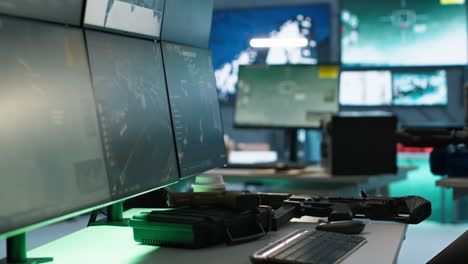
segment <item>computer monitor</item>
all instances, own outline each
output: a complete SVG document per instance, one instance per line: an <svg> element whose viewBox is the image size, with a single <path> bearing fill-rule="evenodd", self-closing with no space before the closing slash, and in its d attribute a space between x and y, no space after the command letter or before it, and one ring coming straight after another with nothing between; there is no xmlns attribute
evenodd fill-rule
<svg viewBox="0 0 468 264"><path fill-rule="evenodd" d="M234 122L236 127L256 127L303 128L319 128L322 119L326 116L338 112L339 108L338 100L339 80L339 67L331 65L250 65L240 67L239 74L238 90L236 102Z"/></svg>
<svg viewBox="0 0 468 264"><path fill-rule="evenodd" d="M390 70L367 70L365 71L342 71L340 77L340 105L345 106L388 106L392 104L392 74Z"/></svg>
<svg viewBox="0 0 468 264"><path fill-rule="evenodd" d="M463 65L467 63L467 13L465 0L388 0L384 1L366 0L342 0L342 64L348 66L378 66Z"/></svg>
<svg viewBox="0 0 468 264"><path fill-rule="evenodd" d="M333 36L338 34L331 25L330 5L326 4L318 5L269 7L231 10L214 10L210 44L210 48L213 52L215 72L220 99L229 100L236 92L236 86L238 79L239 65L262 64L302 64L339 63L338 49L332 48L339 39L335 40ZM267 38L271 44L280 39L294 39L284 44L296 44L264 48L257 47L250 44L252 39ZM299 43L295 43L299 38Z"/></svg>
<svg viewBox="0 0 468 264"><path fill-rule="evenodd" d="M60 217L106 203L111 200L102 150L83 33L80 29L9 17L0 16L1 25L0 32L2 39L0 43L0 119L2 123L0 131L0 236L9 236L27 230L30 226L49 221L56 221Z"/></svg>
<svg viewBox="0 0 468 264"><path fill-rule="evenodd" d="M211 53L210 50L180 45L166 42L162 42L163 56L174 129L181 175L183 177L193 176L214 168L223 166L226 162L226 156L220 112L216 89Z"/></svg>
<svg viewBox="0 0 468 264"><path fill-rule="evenodd" d="M397 72L393 72L392 76L393 84L393 105L398 106L443 106L448 104L448 93L447 74L445 70L427 70L429 71Z"/></svg>
<svg viewBox="0 0 468 264"><path fill-rule="evenodd" d="M161 34L161 30L165 0L92 0L86 2L86 6L84 18L84 23L85 27L116 32L153 39L159 39Z"/></svg>
<svg viewBox="0 0 468 264"><path fill-rule="evenodd" d="M163 26L161 34L161 39L165 41L202 48L208 48L213 11L213 6L214 0L167 0L165 6L164 13Z"/></svg>
<svg viewBox="0 0 468 264"><path fill-rule="evenodd" d="M130 196L172 183L179 180L175 145L170 116L160 44L152 41L89 30L85 31L98 113L111 192L113 200Z"/></svg>
<svg viewBox="0 0 468 264"><path fill-rule="evenodd" d="M4 14L30 18L78 26L81 26L81 18L83 6L83 0L66 0L68 1L60 0L0 0L0 14Z"/></svg>

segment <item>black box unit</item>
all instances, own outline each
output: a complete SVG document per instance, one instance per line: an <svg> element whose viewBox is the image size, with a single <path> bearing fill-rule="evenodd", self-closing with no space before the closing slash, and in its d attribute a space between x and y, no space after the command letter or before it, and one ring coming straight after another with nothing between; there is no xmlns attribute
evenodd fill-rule
<svg viewBox="0 0 468 264"><path fill-rule="evenodd" d="M378 111L374 112L343 112L337 115L332 116L330 120L323 126L324 130L323 136L322 157L323 165L334 175L364 175L390 173L397 173L396 150L396 143L397 117L390 113Z"/></svg>

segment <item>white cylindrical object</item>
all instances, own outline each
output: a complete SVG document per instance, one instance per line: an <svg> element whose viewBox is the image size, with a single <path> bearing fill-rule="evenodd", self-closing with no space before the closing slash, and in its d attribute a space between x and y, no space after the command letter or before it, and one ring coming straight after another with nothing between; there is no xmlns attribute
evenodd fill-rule
<svg viewBox="0 0 468 264"><path fill-rule="evenodd" d="M226 190L226 186L224 182L223 177L220 175L198 175L200 176L196 176L195 183L192 184L193 191L196 192L209 192L220 191L224 191Z"/></svg>

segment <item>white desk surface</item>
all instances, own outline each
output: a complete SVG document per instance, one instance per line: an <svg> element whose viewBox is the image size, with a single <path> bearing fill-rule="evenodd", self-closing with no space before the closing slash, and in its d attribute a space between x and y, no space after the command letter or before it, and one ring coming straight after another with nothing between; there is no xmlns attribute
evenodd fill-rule
<svg viewBox="0 0 468 264"><path fill-rule="evenodd" d="M455 178L451 177L453 178L445 178L437 181L435 185L448 188L453 188L453 200L458 199L465 196L468 196L468 178Z"/></svg>
<svg viewBox="0 0 468 264"><path fill-rule="evenodd" d="M417 168L413 166L401 166L395 174L386 173L388 174L364 175L352 175L334 176L327 172L323 168L317 167L313 167L302 170L294 170L290 173L266 169L224 169L226 168L212 170L205 173L207 175L222 175L227 178L235 178L250 179L254 178L259 179L282 179L294 181L305 181L313 183L326 183L349 184L368 182L374 180L382 180L386 178L397 180L406 177L406 173Z"/></svg>
<svg viewBox="0 0 468 264"><path fill-rule="evenodd" d="M468 178L446 178L439 180L436 182L437 186L447 187L454 188L468 189Z"/></svg>
<svg viewBox="0 0 468 264"><path fill-rule="evenodd" d="M269 181L278 181L277 184L273 182L267 182L273 192L283 192L299 194L308 193L312 192L316 195L341 196L357 196L361 190L371 191L385 191L390 183L406 179L409 171L413 170L417 167L411 166L399 167L398 173L394 174L360 175L338 176L333 176L326 172L320 168L309 168L304 172L284 173L272 171L274 170L253 169L218 169L207 172L205 175L222 175L226 182L241 182L243 183ZM289 183L283 187L285 181ZM381 195L389 195L382 192Z"/></svg>
<svg viewBox="0 0 468 264"><path fill-rule="evenodd" d="M305 219L306 223L300 222L290 223L278 232L271 232L256 241L233 246L220 245L213 247L201 249L189 249L163 248L138 244L133 239L132 229L128 227L121 227L99 226L89 227L28 252L28 257L54 257L54 263L64 263L68 264L81 263L102 263L143 264L174 263L183 264L187 263L194 264L230 264L239 263L246 264L250 263L250 255L256 251L277 240L297 229L314 229L314 224L310 222L311 219ZM362 235L368 239L367 243L360 248L342 262L343 264L388 263L395 263L407 228L405 224L382 222L369 222ZM139 213L143 209L133 209L125 212L126 217Z"/></svg>

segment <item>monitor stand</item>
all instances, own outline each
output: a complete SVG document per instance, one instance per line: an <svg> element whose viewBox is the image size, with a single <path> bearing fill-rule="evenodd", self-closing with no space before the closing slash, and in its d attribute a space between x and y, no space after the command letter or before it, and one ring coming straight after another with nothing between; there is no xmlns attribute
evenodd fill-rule
<svg viewBox="0 0 468 264"><path fill-rule="evenodd" d="M298 129L286 129L285 133L287 138L289 139L288 144L289 142L289 162L291 163L295 163L298 161L297 150L297 143L298 137L297 139Z"/></svg>
<svg viewBox="0 0 468 264"><path fill-rule="evenodd" d="M0 263L9 264L35 264L51 262L53 261L53 258L27 258L26 241L26 233L21 233L21 234L8 238L6 242L7 244L7 256L5 260L0 261Z"/></svg>
<svg viewBox="0 0 468 264"><path fill-rule="evenodd" d="M276 171L280 171L303 170L307 166L306 163L300 163L298 160L298 139L297 135L299 130L295 128L288 128L285 130L286 140L286 144L285 149L289 156L287 160L283 162L276 162Z"/></svg>
<svg viewBox="0 0 468 264"><path fill-rule="evenodd" d="M93 221L88 225L91 226L117 226L128 227L129 225L129 220L125 218L123 218L123 202L118 202L107 207L107 217L104 219L97 221Z"/></svg>

